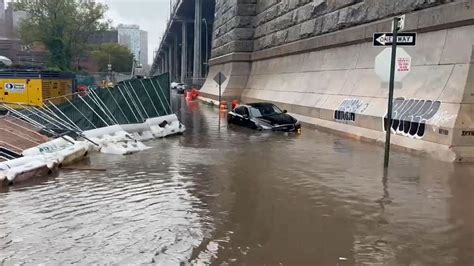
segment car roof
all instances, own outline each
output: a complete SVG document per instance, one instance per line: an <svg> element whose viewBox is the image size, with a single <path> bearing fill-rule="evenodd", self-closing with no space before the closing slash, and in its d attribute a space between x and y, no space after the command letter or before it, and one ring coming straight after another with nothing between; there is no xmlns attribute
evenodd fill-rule
<svg viewBox="0 0 474 266"><path fill-rule="evenodd" d="M273 106L274 104L267 102L261 102L257 103L251 103L247 105L253 107L269 106L269 105Z"/></svg>

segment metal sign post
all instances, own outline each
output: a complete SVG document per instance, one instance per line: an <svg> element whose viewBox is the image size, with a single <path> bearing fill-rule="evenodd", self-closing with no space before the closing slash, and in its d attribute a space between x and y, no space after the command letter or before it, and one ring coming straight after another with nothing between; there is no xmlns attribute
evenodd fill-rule
<svg viewBox="0 0 474 266"><path fill-rule="evenodd" d="M220 106L222 94L221 87L223 83L224 83L227 78L222 72L220 72L214 77L214 81L219 85L219 96L218 96L219 104Z"/></svg>
<svg viewBox="0 0 474 266"><path fill-rule="evenodd" d="M388 108L387 120L386 137L385 147L384 164L384 168L389 168L389 163L391 139L391 130L392 118L393 104L395 76L396 59L397 47L397 34L398 36L400 18L395 16L393 23L394 23L393 31L392 52L391 57L390 78L389 85Z"/></svg>

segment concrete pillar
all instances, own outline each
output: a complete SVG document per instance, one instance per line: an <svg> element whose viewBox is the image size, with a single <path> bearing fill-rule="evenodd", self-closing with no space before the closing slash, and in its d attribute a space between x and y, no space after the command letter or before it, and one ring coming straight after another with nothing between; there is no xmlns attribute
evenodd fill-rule
<svg viewBox="0 0 474 266"><path fill-rule="evenodd" d="M206 78L208 73L209 67L209 60L211 51L210 47L212 40L212 31L213 27L211 22L210 24L206 19L204 19L205 33L204 32L205 40L205 46L204 50L205 52L204 57L204 61L203 65L204 69L204 77Z"/></svg>
<svg viewBox="0 0 474 266"><path fill-rule="evenodd" d="M174 75L173 70L173 45L171 44L168 48L168 71L170 74L170 78L172 82L174 81L173 79Z"/></svg>
<svg viewBox="0 0 474 266"><path fill-rule="evenodd" d="M158 72L159 74L163 73L163 63L162 65L163 59L161 53L160 56L158 60L158 67L159 71Z"/></svg>
<svg viewBox="0 0 474 266"><path fill-rule="evenodd" d="M158 58L157 65L158 63L158 74L161 74L162 72L162 60L161 53Z"/></svg>
<svg viewBox="0 0 474 266"><path fill-rule="evenodd" d="M167 65L168 67L168 62L166 48L165 46L163 49L164 50L163 55L163 71L165 74L168 70Z"/></svg>
<svg viewBox="0 0 474 266"><path fill-rule="evenodd" d="M161 67L162 73L165 73L165 63L164 65L165 60L165 56L163 53L161 56L161 61L162 69Z"/></svg>
<svg viewBox="0 0 474 266"><path fill-rule="evenodd" d="M163 69L162 67L163 72L161 73L166 73L166 64L167 66L166 61L167 63L166 59L166 55L164 53L162 59L162 63Z"/></svg>
<svg viewBox="0 0 474 266"><path fill-rule="evenodd" d="M170 71L169 68L169 58L168 47L166 47L165 50L165 69L167 73Z"/></svg>
<svg viewBox="0 0 474 266"><path fill-rule="evenodd" d="M188 51L187 50L187 24L184 20L182 23L182 33L181 52L181 82L184 83L186 82L187 74L187 55Z"/></svg>
<svg viewBox="0 0 474 266"><path fill-rule="evenodd" d="M174 35L172 39L173 39L173 80L176 81L179 79L178 58L178 40L177 35Z"/></svg>
<svg viewBox="0 0 474 266"><path fill-rule="evenodd" d="M202 72L202 0L195 0L195 10L194 33L194 46L193 75L194 83L201 78Z"/></svg>

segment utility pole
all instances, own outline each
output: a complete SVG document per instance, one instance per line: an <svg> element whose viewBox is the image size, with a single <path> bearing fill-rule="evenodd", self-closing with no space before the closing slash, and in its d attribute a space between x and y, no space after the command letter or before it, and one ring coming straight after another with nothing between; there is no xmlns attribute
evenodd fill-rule
<svg viewBox="0 0 474 266"><path fill-rule="evenodd" d="M397 42L399 27L400 17L395 17L393 23L393 37L391 58L390 75L389 85L388 108L387 121L386 136L385 149L384 164L384 168L388 169L389 165L390 153L392 120L393 104L394 93L395 73L396 62L397 50Z"/></svg>

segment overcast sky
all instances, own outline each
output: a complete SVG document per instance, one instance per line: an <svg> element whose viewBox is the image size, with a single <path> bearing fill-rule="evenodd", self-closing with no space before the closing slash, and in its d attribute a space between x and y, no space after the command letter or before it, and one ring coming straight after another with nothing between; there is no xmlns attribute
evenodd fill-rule
<svg viewBox="0 0 474 266"><path fill-rule="evenodd" d="M108 5L109 9L107 13L107 17L113 20L113 26L117 26L119 24L136 24L140 26L140 28L148 32L148 51L149 63L152 63L153 52L159 45L160 38L165 28L169 13L169 0L96 0ZM9 2L13 0L7 0L4 2Z"/></svg>
<svg viewBox="0 0 474 266"><path fill-rule="evenodd" d="M166 22L169 16L169 0L97 0L108 5L109 9L107 13L107 17L113 20L113 25L115 26L121 23L126 24L136 24L140 26L140 28L148 32L148 53L149 63L152 63L153 51L159 46L159 42L166 26Z"/></svg>

